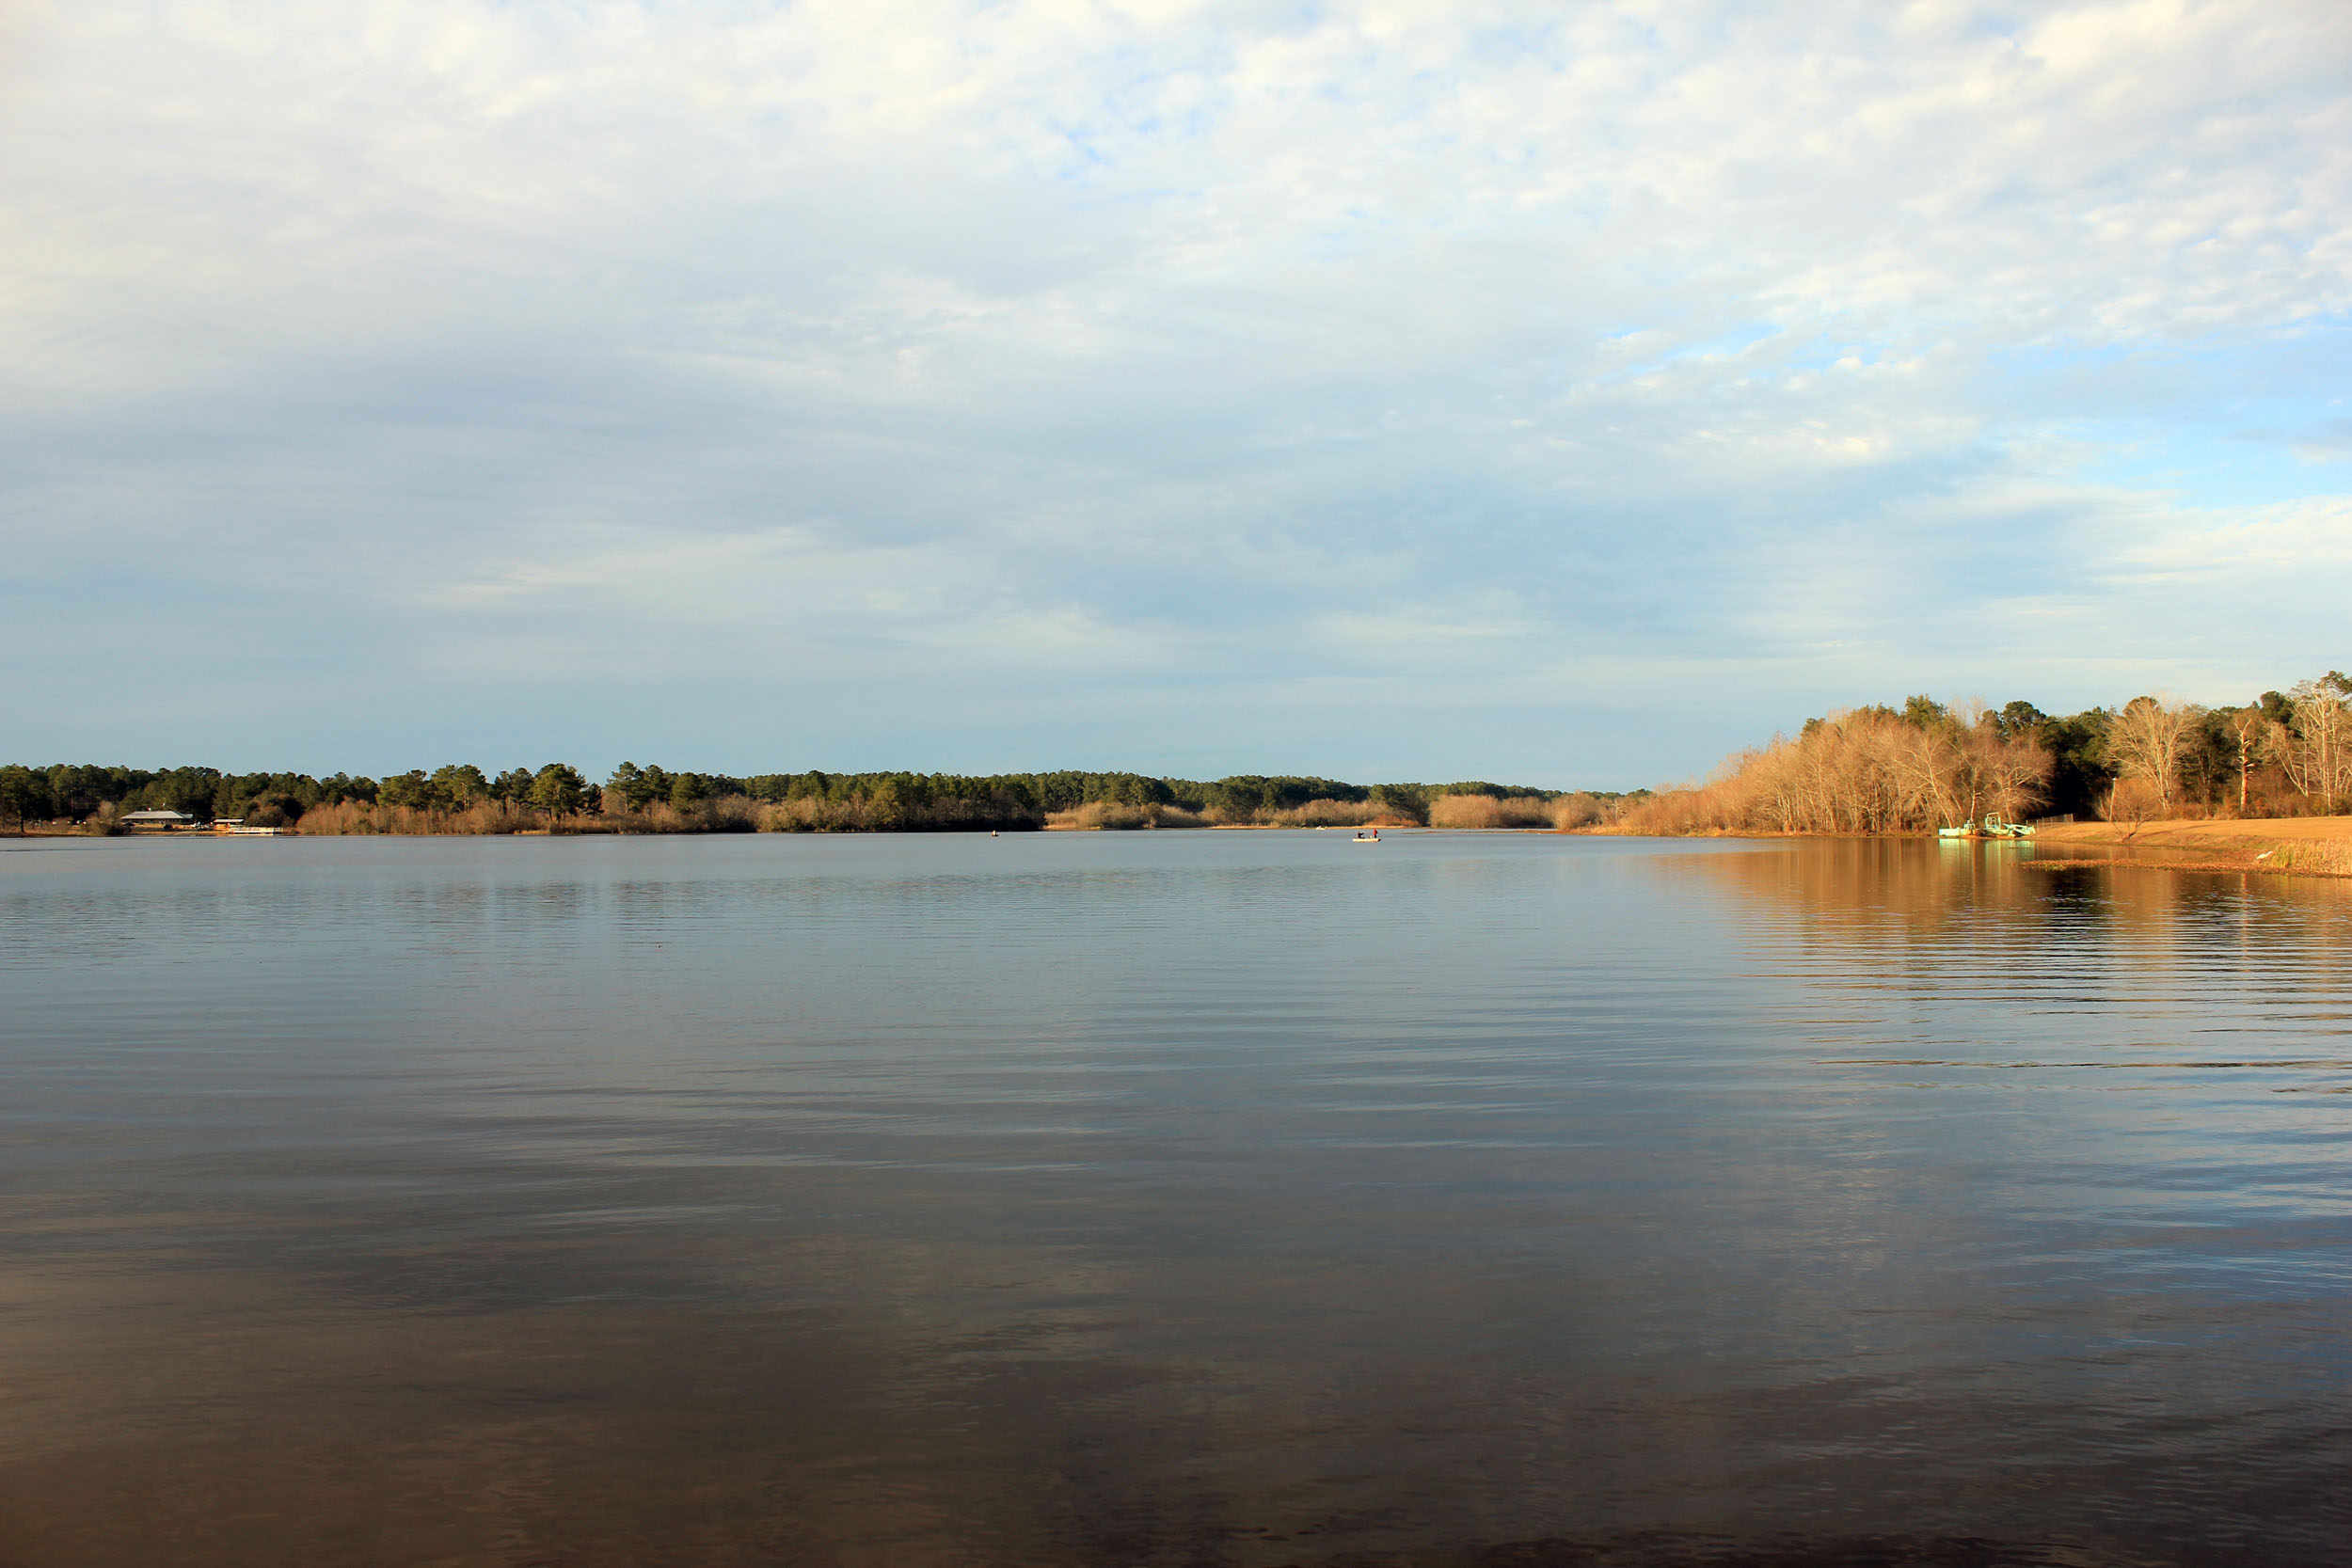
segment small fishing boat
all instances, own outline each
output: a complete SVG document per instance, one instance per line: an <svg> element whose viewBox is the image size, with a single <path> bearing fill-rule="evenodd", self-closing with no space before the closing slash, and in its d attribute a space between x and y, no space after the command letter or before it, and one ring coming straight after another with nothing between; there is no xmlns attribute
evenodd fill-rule
<svg viewBox="0 0 2352 1568"><path fill-rule="evenodd" d="M1960 840L1975 838L2002 839L2021 839L2033 837L2036 830L2033 824L2006 821L1996 813L1988 814L1979 821L1967 821L1956 826L1939 827L1938 832L1939 840Z"/></svg>
<svg viewBox="0 0 2352 1568"><path fill-rule="evenodd" d="M1358 844L1375 844L1380 842L1378 829L1375 829L1368 831L1358 831L1351 841Z"/></svg>

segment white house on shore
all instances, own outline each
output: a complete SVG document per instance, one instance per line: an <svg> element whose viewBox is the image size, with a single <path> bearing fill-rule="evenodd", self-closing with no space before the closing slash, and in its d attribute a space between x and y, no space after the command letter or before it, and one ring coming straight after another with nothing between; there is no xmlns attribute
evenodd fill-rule
<svg viewBox="0 0 2352 1568"><path fill-rule="evenodd" d="M125 814L118 820L124 826L134 830L167 831L195 827L199 824L193 816L175 811L163 809L149 809Z"/></svg>

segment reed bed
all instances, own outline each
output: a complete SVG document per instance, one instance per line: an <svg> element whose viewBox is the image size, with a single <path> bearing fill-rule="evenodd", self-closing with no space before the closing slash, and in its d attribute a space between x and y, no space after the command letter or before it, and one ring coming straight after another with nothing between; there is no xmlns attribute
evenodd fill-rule
<svg viewBox="0 0 2352 1568"><path fill-rule="evenodd" d="M1048 829L1063 831L1127 831L1159 829L1199 829L1218 825L1210 815L1195 813L1180 806L1157 802L1133 805L1096 801L1086 803L1071 810L1047 814L1043 823Z"/></svg>
<svg viewBox="0 0 2352 1568"><path fill-rule="evenodd" d="M2333 876L2352 876L2352 842L2342 840L2318 840L2284 843L2269 854L2265 863L2279 871Z"/></svg>
<svg viewBox="0 0 2352 1568"><path fill-rule="evenodd" d="M1602 826L1612 818L1612 804L1587 792L1577 792L1562 796L1549 802L1552 827L1558 832L1570 832Z"/></svg>
<svg viewBox="0 0 2352 1568"><path fill-rule="evenodd" d="M1549 799L1536 796L1498 797L1462 794L1439 796L1429 804L1426 822L1383 802L1317 799L1293 808L1242 812L1214 807L1200 813L1170 804L1126 805L1097 801L1047 816L1047 828L1067 831L1115 831L1160 828L1410 828L1422 826L1474 830L1575 830L1604 821L1607 812L1599 800L1587 794Z"/></svg>
<svg viewBox="0 0 2352 1568"><path fill-rule="evenodd" d="M1326 798L1311 800L1295 808L1253 814L1254 825L1292 828L1355 828L1363 827L1403 828L1422 825L1419 819L1376 800L1350 801Z"/></svg>
<svg viewBox="0 0 2352 1568"><path fill-rule="evenodd" d="M728 798L742 804L727 809L747 811L759 832L795 832L1033 831L1051 824L1046 816L1023 800L999 797L941 796L912 803L892 792L856 793L843 798L802 797L760 804L740 797Z"/></svg>
<svg viewBox="0 0 2352 1568"><path fill-rule="evenodd" d="M1438 829L1498 830L1505 829L1553 829L1559 826L1554 801L1533 796L1497 797L1482 795L1442 795L1430 802L1427 826Z"/></svg>
<svg viewBox="0 0 2352 1568"><path fill-rule="evenodd" d="M294 830L304 836L405 835L498 835L527 832L569 831L601 831L593 819L552 819L542 813L506 801L484 800L458 810L425 809L352 801L312 807L302 814Z"/></svg>

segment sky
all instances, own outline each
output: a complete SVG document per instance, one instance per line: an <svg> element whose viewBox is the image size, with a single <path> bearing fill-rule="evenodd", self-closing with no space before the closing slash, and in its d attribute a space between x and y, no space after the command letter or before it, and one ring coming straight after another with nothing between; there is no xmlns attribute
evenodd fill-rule
<svg viewBox="0 0 2352 1568"><path fill-rule="evenodd" d="M1126 768L1199 777L1263 771L1621 789L1689 778L1815 713L1920 692L2071 710L2152 692L2220 704L2352 665L2352 8L2336 0L2096 4L1253 4L678 0L0 0L0 758L379 773L453 761L719 770Z"/></svg>

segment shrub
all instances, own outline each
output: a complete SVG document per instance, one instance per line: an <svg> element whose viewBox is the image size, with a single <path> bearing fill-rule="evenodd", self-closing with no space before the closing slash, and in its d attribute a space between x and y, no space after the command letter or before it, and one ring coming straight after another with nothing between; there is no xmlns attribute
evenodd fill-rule
<svg viewBox="0 0 2352 1568"><path fill-rule="evenodd" d="M1429 805L1428 821L1431 828L1485 830L1550 828L1555 826L1553 803L1538 797L1527 796L1500 798L1484 795L1447 795L1437 798Z"/></svg>
<svg viewBox="0 0 2352 1568"><path fill-rule="evenodd" d="M1135 805L1093 801L1067 811L1048 814L1043 824L1050 829L1080 831L1205 828L1213 824L1215 814L1198 814L1170 803L1155 802Z"/></svg>

